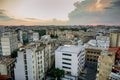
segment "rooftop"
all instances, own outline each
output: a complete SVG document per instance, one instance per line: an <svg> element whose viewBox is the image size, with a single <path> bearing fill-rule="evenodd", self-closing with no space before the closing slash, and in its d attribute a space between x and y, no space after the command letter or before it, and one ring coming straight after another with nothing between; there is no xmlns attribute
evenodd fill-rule
<svg viewBox="0 0 120 80"><path fill-rule="evenodd" d="M120 71L120 66L114 65L113 64L113 69L118 70Z"/></svg>
<svg viewBox="0 0 120 80"><path fill-rule="evenodd" d="M0 56L0 64L9 65L11 62L15 61L15 58L11 58L10 56Z"/></svg>
<svg viewBox="0 0 120 80"><path fill-rule="evenodd" d="M65 46L61 46L55 51L63 52L67 52L74 53L78 54L82 49L83 51L83 47L81 46L69 45L63 45Z"/></svg>
<svg viewBox="0 0 120 80"><path fill-rule="evenodd" d="M115 52L116 53L116 57L120 59L120 47L110 47L109 50L111 52Z"/></svg>
<svg viewBox="0 0 120 80"><path fill-rule="evenodd" d="M96 39L92 39L94 40L87 41L89 42L83 45L87 48L94 48L107 49L109 48L109 40L103 40L97 39L99 40Z"/></svg>

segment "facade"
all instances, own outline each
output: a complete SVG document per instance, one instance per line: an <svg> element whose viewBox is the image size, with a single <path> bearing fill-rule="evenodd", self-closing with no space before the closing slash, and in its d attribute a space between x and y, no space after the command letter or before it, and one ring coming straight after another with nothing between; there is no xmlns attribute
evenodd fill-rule
<svg viewBox="0 0 120 80"><path fill-rule="evenodd" d="M101 55L102 50L100 49L95 48L97 49L93 48L89 49L91 48L86 48L85 51L86 62L95 63L99 62L98 61L99 56Z"/></svg>
<svg viewBox="0 0 120 80"><path fill-rule="evenodd" d="M111 47L120 47L120 32L113 32L110 34L110 38L111 44L110 43Z"/></svg>
<svg viewBox="0 0 120 80"><path fill-rule="evenodd" d="M15 72L15 80L43 80L45 77L45 70L46 72L49 68L48 69L49 65L49 62L45 61L46 59L49 60L49 56L45 55L50 53L47 53L47 51L49 51L47 46L45 44L31 43L26 46L20 51L18 53L17 61L15 65L16 65Z"/></svg>
<svg viewBox="0 0 120 80"><path fill-rule="evenodd" d="M0 59L0 76L3 77L1 76L6 76L8 78L12 80L15 80L14 74L14 70L15 64L14 66L16 59L12 58L8 57L10 56L6 57L1 56Z"/></svg>
<svg viewBox="0 0 120 80"><path fill-rule="evenodd" d="M114 64L115 58L115 53L106 51L103 51L101 55L98 60L97 72L98 72L96 76L96 80L108 80L109 78L109 76L112 70L112 65Z"/></svg>
<svg viewBox="0 0 120 80"><path fill-rule="evenodd" d="M4 56L12 55L11 54L12 52L18 48L18 44L17 35L18 34L10 32L6 32L2 34L1 40L2 54Z"/></svg>
<svg viewBox="0 0 120 80"><path fill-rule="evenodd" d="M74 76L78 76L80 72L81 69L83 69L85 62L84 47L82 46L66 45L65 46L61 46L56 50L55 51L55 67L61 69L65 70L66 74L69 74Z"/></svg>

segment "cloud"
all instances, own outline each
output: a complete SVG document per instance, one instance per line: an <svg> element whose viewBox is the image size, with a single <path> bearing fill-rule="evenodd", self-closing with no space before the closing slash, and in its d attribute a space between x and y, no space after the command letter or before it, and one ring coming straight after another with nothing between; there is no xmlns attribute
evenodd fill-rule
<svg viewBox="0 0 120 80"><path fill-rule="evenodd" d="M120 7L120 1L118 0L85 0L81 2L77 2L73 5L77 8L76 9L72 11L69 15L69 20L68 24L120 24L120 18L119 13L120 15L120 9L119 11Z"/></svg>
<svg viewBox="0 0 120 80"><path fill-rule="evenodd" d="M11 0L13 1L9 0L1 0L3 1L2 4L0 3L1 5L0 6L3 5L2 8L5 8L9 13L10 14L16 17L24 18L29 17L30 19L30 17L39 19L46 20L55 18L61 20L68 20L68 13L70 13L73 9L74 11L75 6L74 8L73 3L77 1L78 0Z"/></svg>
<svg viewBox="0 0 120 80"><path fill-rule="evenodd" d="M4 21L16 20L13 18L11 18L6 15L6 11L1 9L0 10L0 19Z"/></svg>

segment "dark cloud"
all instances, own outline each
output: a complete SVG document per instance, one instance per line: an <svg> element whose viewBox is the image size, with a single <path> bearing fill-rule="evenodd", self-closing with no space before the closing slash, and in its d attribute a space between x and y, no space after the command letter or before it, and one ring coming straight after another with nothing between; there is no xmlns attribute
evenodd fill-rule
<svg viewBox="0 0 120 80"><path fill-rule="evenodd" d="M120 7L120 0L101 0L101 3L98 5L96 5L97 0L86 0L82 2L78 2L74 4L76 8L76 9L69 14L69 23L67 24L120 24L120 9L119 11Z"/></svg>
<svg viewBox="0 0 120 80"><path fill-rule="evenodd" d="M120 9L120 0L115 0L111 3L112 5L112 7L117 7L118 8L119 7Z"/></svg>
<svg viewBox="0 0 120 80"><path fill-rule="evenodd" d="M13 18L11 18L7 16L5 12L7 11L0 9L0 20L7 21L16 20Z"/></svg>

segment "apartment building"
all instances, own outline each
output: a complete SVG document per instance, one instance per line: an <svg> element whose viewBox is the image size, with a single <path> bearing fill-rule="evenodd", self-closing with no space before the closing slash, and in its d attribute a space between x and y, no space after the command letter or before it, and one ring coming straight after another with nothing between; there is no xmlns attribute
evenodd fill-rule
<svg viewBox="0 0 120 80"><path fill-rule="evenodd" d="M65 70L66 74L69 74L73 76L78 76L80 72L81 69L83 69L85 62L84 47L82 46L66 45L62 46L58 47L59 48L55 50L55 67L61 69Z"/></svg>
<svg viewBox="0 0 120 80"><path fill-rule="evenodd" d="M31 43L21 49L18 53L17 61L15 65L16 65L15 72L15 80L43 80L45 77L45 73L49 68L49 63L51 63L47 61L49 61L49 47L44 44L40 43Z"/></svg>
<svg viewBox="0 0 120 80"><path fill-rule="evenodd" d="M11 55L12 52L18 48L18 44L17 35L16 33L9 32L6 32L2 33L1 41L2 55L5 56Z"/></svg>

